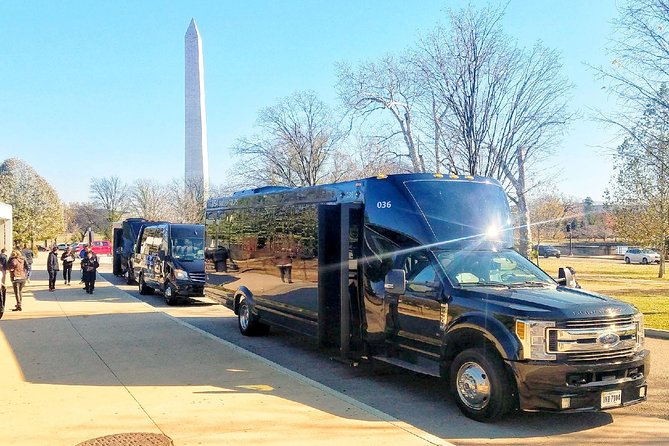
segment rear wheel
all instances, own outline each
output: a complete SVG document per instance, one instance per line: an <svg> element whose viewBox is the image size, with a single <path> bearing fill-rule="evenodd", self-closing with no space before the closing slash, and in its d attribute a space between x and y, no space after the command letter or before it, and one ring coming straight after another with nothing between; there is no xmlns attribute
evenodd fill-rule
<svg viewBox="0 0 669 446"><path fill-rule="evenodd" d="M515 401L514 388L500 358L496 354L487 353L482 349L467 349L458 354L451 365L450 374L450 389L461 411L469 418L482 422L498 420L514 407Z"/></svg>
<svg viewBox="0 0 669 446"><path fill-rule="evenodd" d="M165 288L164 294L165 300L168 305L175 305L179 302L179 297L173 284L169 283L166 283Z"/></svg>
<svg viewBox="0 0 669 446"><path fill-rule="evenodd" d="M263 336L268 334L269 330L269 326L258 322L256 317L252 314L250 306L248 303L246 298L242 298L239 304L238 311L238 325L241 333L245 336Z"/></svg>
<svg viewBox="0 0 669 446"><path fill-rule="evenodd" d="M626 264L630 264L631 261L629 257L625 257L624 260Z"/></svg>
<svg viewBox="0 0 669 446"><path fill-rule="evenodd" d="M138 287L140 295L144 295L153 294L153 289L145 284L143 276L141 273L138 279Z"/></svg>

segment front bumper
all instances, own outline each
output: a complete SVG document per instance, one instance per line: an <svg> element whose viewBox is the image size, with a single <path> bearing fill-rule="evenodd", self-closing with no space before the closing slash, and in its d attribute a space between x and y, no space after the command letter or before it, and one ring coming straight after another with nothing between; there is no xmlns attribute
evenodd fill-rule
<svg viewBox="0 0 669 446"><path fill-rule="evenodd" d="M650 370L650 351L644 350L626 360L603 362L579 363L555 363L536 361L532 362L516 361L506 361L514 374L517 384L520 410L529 411L587 411L607 409L635 404L646 400L646 378ZM621 402L614 407L602 407L602 392L621 390Z"/></svg>
<svg viewBox="0 0 669 446"><path fill-rule="evenodd" d="M192 297L199 297L204 296L204 283L195 282L188 280L177 280L173 283L175 284L177 294L181 296Z"/></svg>

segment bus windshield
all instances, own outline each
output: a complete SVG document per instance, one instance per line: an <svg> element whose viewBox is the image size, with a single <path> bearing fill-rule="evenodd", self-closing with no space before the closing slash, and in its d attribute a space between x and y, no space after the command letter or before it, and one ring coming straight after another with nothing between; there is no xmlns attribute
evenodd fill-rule
<svg viewBox="0 0 669 446"><path fill-rule="evenodd" d="M556 282L549 276L524 257L512 250L494 251L461 250L457 251L439 251L435 253L440 264L452 285L458 287L479 286L530 287L557 286Z"/></svg>
<svg viewBox="0 0 669 446"><path fill-rule="evenodd" d="M496 184L468 181L417 180L404 182L406 186L436 237L446 245L452 244L462 246L485 239L502 243L502 247L510 249L513 245L513 234L509 207L503 190Z"/></svg>

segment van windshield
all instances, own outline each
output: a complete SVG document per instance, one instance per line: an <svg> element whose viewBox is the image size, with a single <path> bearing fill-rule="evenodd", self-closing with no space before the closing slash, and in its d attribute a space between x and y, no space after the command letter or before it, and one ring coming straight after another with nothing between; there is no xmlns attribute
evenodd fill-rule
<svg viewBox="0 0 669 446"><path fill-rule="evenodd" d="M457 251L439 251L435 253L440 264L452 285L457 287L478 286L530 287L535 286L556 286L555 281L523 256L512 250L494 251L461 250Z"/></svg>
<svg viewBox="0 0 669 446"><path fill-rule="evenodd" d="M437 240L447 242L449 248L451 244L461 246L484 240L502 242L502 247L509 248L513 247L513 233L509 208L504 192L497 184L469 181L417 180L405 182L405 185L414 199L418 207L425 217Z"/></svg>
<svg viewBox="0 0 669 446"><path fill-rule="evenodd" d="M185 261L204 260L204 241L202 231L196 229L173 227L171 231L171 247L172 257L179 260Z"/></svg>

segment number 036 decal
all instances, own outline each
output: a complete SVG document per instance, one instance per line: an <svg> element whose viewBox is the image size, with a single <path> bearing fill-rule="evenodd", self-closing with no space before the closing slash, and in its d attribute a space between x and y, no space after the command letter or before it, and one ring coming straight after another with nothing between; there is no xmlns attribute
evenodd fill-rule
<svg viewBox="0 0 669 446"><path fill-rule="evenodd" d="M391 201L380 201L375 205L380 209L384 209L391 208Z"/></svg>

